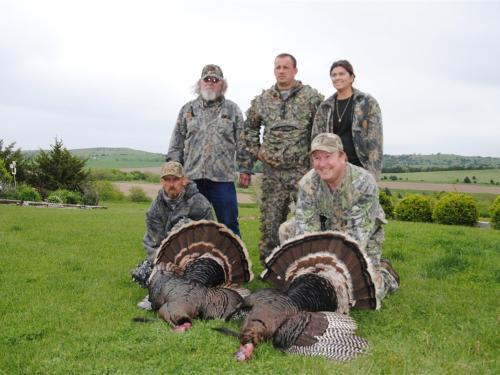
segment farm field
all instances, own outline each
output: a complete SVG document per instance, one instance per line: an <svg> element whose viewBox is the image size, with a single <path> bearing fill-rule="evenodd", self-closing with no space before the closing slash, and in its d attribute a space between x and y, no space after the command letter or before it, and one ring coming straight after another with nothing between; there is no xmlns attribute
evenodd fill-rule
<svg viewBox="0 0 500 375"><path fill-rule="evenodd" d="M447 183L450 184L462 183L467 176L472 182L470 185L482 184L491 185L491 180L500 185L500 169L482 169L480 170L460 170L446 171L424 172L392 173L383 173L382 178L386 176L389 180L391 176L396 176L400 181L407 182ZM473 177L475 177L476 184L472 183L474 181Z"/></svg>
<svg viewBox="0 0 500 375"><path fill-rule="evenodd" d="M70 150L72 154L84 158L88 158L86 165L89 168L97 169L102 168L123 168L127 167L136 168L161 166L165 158L162 154L153 153L125 148L94 148L90 149L82 149Z"/></svg>
<svg viewBox="0 0 500 375"><path fill-rule="evenodd" d="M164 373L293 374L368 373L498 373L500 353L497 333L500 284L500 231L473 228L391 221L386 227L385 257L390 259L402 277L402 287L397 293L387 298L380 311L352 311L359 326L358 334L371 342L371 355L346 363L333 363L323 359L284 355L269 344L258 346L250 363L236 363L233 356L238 346L237 339L215 333L212 329L222 325L237 330L238 322L196 321L192 330L184 334L175 334L161 321L145 324L131 322L135 316L154 317L154 313L138 310L135 305L146 293L130 280L129 272L144 256L141 241L144 231L144 214L149 204L108 203L108 210L84 210L5 206L0 207L0 325L0 373L11 374L41 373L65 374L70 373ZM258 261L258 207L254 204L240 205L241 231L252 258L254 275L263 271ZM248 285L251 290L267 285L256 279Z"/></svg>

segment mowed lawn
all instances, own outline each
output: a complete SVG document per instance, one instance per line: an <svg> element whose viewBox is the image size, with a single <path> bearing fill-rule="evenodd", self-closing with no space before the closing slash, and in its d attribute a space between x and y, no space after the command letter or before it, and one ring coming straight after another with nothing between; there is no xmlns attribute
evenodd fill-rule
<svg viewBox="0 0 500 375"><path fill-rule="evenodd" d="M144 231L144 216L148 204L109 204L108 210L85 210L0 206L0 373L11 374L117 374L206 374L210 373L259 374L298 374L365 373L369 374L404 373L499 373L500 231L464 227L398 222L394 221L386 226L385 256L390 259L402 278L401 290L385 300L381 311L352 311L359 326L358 334L370 341L371 354L343 365L323 359L286 355L267 344L258 347L250 363L236 363L233 355L239 345L236 339L216 333L212 328L223 325L238 330L239 322L196 321L193 329L184 334L174 334L166 324L158 320L151 323L136 323L131 320L136 316L155 317L154 313L138 310L136 304L146 293L130 280L129 271L144 257L141 242ZM254 273L258 275L262 269L258 261L258 209L254 204L240 207L242 234L252 256ZM248 286L253 289L264 287L264 282L254 281Z"/></svg>

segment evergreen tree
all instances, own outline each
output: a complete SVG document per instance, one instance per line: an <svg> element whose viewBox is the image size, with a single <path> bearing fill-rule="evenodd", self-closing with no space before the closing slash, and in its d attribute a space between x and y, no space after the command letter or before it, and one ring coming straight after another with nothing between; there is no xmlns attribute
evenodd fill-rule
<svg viewBox="0 0 500 375"><path fill-rule="evenodd" d="M14 150L15 142L10 144L4 148L4 141L0 138L0 160L2 160L5 168L10 172L10 165L12 161L16 161L16 180L19 182L24 182L27 176L27 171L28 165L27 161L22 153L21 149Z"/></svg>
<svg viewBox="0 0 500 375"><path fill-rule="evenodd" d="M66 189L74 191L81 191L83 185L88 179L89 172L85 170L85 164L88 159L81 159L72 155L63 145L61 140L55 139L55 145L51 145L51 150L47 151L40 150L39 154L35 157L31 168L30 183L40 190L49 190L53 191L59 189Z"/></svg>

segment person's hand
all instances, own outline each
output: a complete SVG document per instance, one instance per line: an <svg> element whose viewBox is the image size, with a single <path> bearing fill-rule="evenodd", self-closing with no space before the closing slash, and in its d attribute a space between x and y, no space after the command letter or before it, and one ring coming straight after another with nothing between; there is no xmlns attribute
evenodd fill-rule
<svg viewBox="0 0 500 375"><path fill-rule="evenodd" d="M248 187L250 184L251 180L251 176L250 174L241 172L239 175L239 186L243 188L248 188Z"/></svg>

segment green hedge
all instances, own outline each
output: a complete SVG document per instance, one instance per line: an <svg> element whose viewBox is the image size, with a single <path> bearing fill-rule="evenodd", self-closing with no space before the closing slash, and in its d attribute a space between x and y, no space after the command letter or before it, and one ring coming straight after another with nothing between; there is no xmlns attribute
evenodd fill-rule
<svg viewBox="0 0 500 375"><path fill-rule="evenodd" d="M476 200L471 195L459 193L447 193L438 200L433 211L433 220L441 224L464 225L472 226L476 223L479 217L479 213Z"/></svg>
<svg viewBox="0 0 500 375"><path fill-rule="evenodd" d="M490 213L492 227L496 229L500 229L500 195L497 195L493 203L491 205L489 209Z"/></svg>
<svg viewBox="0 0 500 375"><path fill-rule="evenodd" d="M399 220L407 221L420 222L432 222L432 204L430 198L424 195L410 194L399 201L394 210L395 217Z"/></svg>

